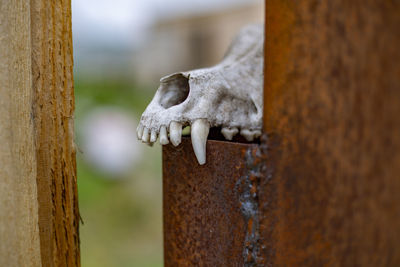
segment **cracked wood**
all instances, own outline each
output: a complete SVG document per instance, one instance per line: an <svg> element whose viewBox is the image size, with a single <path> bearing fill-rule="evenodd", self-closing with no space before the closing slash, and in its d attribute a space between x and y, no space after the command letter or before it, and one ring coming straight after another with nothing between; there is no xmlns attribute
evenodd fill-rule
<svg viewBox="0 0 400 267"><path fill-rule="evenodd" d="M72 68L73 64L72 54L71 15L70 1L18 0L0 1L0 8L2 16L0 26L0 85L0 179L0 234L2 241L0 245L0 266L80 266L78 223L79 217L77 197L75 151L73 137L73 122L74 102Z"/></svg>

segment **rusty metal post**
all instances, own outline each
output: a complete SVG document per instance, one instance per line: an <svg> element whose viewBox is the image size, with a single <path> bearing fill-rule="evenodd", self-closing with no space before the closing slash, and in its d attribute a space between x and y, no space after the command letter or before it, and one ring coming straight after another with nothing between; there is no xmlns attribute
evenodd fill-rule
<svg viewBox="0 0 400 267"><path fill-rule="evenodd" d="M264 118L264 135L261 144L240 144L231 142L207 141L207 165L198 166L189 140L185 139L179 148L168 146L163 149L165 265L170 266L400 266L400 33L400 1L316 1L308 0L300 1L266 0Z"/></svg>
<svg viewBox="0 0 400 267"><path fill-rule="evenodd" d="M266 0L264 119L264 129L267 134L268 154L267 165L272 174L268 181L260 184L259 201L269 205L261 207L260 233L269 243L264 252L268 266L400 266L400 65L400 1L350 1L342 0L322 1L306 0L302 1Z"/></svg>
<svg viewBox="0 0 400 267"><path fill-rule="evenodd" d="M257 263L261 265L263 260L259 255L260 248L259 221L258 185L261 177L260 166L260 146L256 144L247 144L208 140L207 145L207 163L203 166L199 166L194 155L191 143L189 138L183 138L182 144L176 148L170 145L163 148L163 164L164 248L165 266L252 266Z"/></svg>

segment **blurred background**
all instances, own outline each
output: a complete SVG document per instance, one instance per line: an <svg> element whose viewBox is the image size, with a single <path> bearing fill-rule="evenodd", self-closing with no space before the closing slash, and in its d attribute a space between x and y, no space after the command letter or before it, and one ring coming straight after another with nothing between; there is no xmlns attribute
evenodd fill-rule
<svg viewBox="0 0 400 267"><path fill-rule="evenodd" d="M264 10L262 0L171 0L167 1L157 0L88 0L82 1L72 0L72 13L74 49L76 110L75 114L77 143L79 150L77 157L80 212L84 224L80 226L82 267L123 266L162 266L162 197L161 146L157 144L150 148L136 140L136 127L142 113L157 89L161 77L174 72L209 66L219 62L236 32L245 24L263 22Z"/></svg>

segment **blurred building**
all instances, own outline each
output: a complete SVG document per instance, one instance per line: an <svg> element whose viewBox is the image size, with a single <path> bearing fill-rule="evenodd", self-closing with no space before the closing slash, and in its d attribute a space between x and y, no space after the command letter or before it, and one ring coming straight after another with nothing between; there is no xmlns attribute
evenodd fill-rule
<svg viewBox="0 0 400 267"><path fill-rule="evenodd" d="M140 82L146 82L157 83L161 77L174 72L187 70L214 65L221 60L230 43L239 30L244 26L250 23L262 23L264 19L264 9L262 1L252 1L247 4L208 12L163 19L158 21L153 28L148 43L141 49L135 52L134 57L135 75Z"/></svg>

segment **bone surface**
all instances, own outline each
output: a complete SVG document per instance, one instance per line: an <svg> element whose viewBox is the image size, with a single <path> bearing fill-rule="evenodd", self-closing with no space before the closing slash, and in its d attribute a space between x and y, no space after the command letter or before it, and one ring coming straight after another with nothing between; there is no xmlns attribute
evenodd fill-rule
<svg viewBox="0 0 400 267"><path fill-rule="evenodd" d="M263 50L264 34L262 25L251 25L242 29L231 45L222 61L213 67L175 73L162 78L158 89L154 97L142 115L138 130L138 137L144 142L149 142L149 132L153 137L153 132L160 135L160 144L168 144L167 130L165 126L169 126L169 140L174 146L178 146L181 141L182 127L195 125L197 129L200 124L199 118L203 124L206 120L208 127L222 127L221 132L227 140L231 140L235 134L239 133L245 137L247 141L252 141L261 135L263 102L262 102L263 72ZM205 152L203 157L200 143L193 145L199 163L205 162ZM196 142L205 141L198 136L194 138Z"/></svg>

